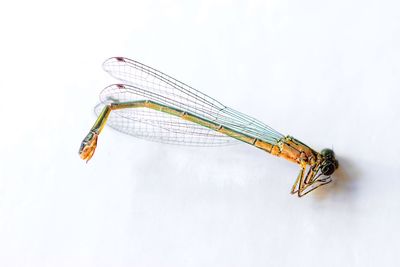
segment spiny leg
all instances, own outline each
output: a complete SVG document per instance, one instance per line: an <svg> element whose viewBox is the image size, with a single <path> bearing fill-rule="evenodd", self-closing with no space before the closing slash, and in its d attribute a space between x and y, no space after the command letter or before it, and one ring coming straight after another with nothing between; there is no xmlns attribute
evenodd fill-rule
<svg viewBox="0 0 400 267"><path fill-rule="evenodd" d="M319 169L315 170L311 167L310 169L305 180L306 180L310 181L302 187L300 189L298 193L299 197L303 196L313 191L318 188L331 182L332 181L331 176L320 179L318 178L322 175L317 175Z"/></svg>
<svg viewBox="0 0 400 267"><path fill-rule="evenodd" d="M314 168L316 167L310 166L307 174L304 180L304 184L306 185L310 185L310 184L314 183L315 179L319 176L316 176L316 175L318 171L319 170Z"/></svg>
<svg viewBox="0 0 400 267"><path fill-rule="evenodd" d="M299 175L298 175L294 184L292 187L291 194L295 194L296 193L301 194L301 190L302 191L310 185L313 184L308 181L313 181L315 174L312 169L313 168L309 168L307 175L304 176L305 172L307 168L307 164L303 161L299 164L301 165L301 169Z"/></svg>
<svg viewBox="0 0 400 267"><path fill-rule="evenodd" d="M332 183L332 179L327 179L329 180L320 181L322 180L317 180L313 183L309 185L300 192L299 193L299 197L301 197L309 193L322 186L330 183L331 181ZM312 185L316 185L312 187L311 187ZM309 190L306 190L307 189Z"/></svg>
<svg viewBox="0 0 400 267"><path fill-rule="evenodd" d="M291 190L291 194L293 194L297 193L299 189L298 187L300 179L302 179L302 177L304 174L304 169L301 169L299 174L296 179L295 183L293 185Z"/></svg>
<svg viewBox="0 0 400 267"><path fill-rule="evenodd" d="M306 169L306 165L303 161L300 165L301 165L301 169L297 177L295 182L292 187L291 194L293 194L297 193L300 189L300 185L302 182L304 178L304 174Z"/></svg>
<svg viewBox="0 0 400 267"><path fill-rule="evenodd" d="M308 175L304 175L307 168L307 166L303 161L301 164L301 169L299 174L293 186L292 187L291 194L293 194L297 193L298 197L301 197L309 193L317 188L330 182L332 182L331 181L330 177L329 177L322 179L318 179L320 175L317 175L318 171L318 168L316 171L314 167L309 167L307 174Z"/></svg>
<svg viewBox="0 0 400 267"><path fill-rule="evenodd" d="M306 177L305 175L304 179L300 180L300 183L298 192L297 192L299 197L303 196L304 195L303 192L306 192L304 191L314 183L310 183L309 181L313 181L314 178L316 173L314 171L311 166L308 171Z"/></svg>

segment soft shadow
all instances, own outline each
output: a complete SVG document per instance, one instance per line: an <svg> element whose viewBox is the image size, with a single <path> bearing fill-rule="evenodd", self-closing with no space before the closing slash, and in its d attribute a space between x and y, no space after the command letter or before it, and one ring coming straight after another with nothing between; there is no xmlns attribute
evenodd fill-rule
<svg viewBox="0 0 400 267"><path fill-rule="evenodd" d="M355 162L347 158L342 157L338 157L339 167L332 176L333 180L330 184L317 189L313 193L314 197L321 199L327 198L331 195L340 195L343 197L351 199L355 197L357 193L357 187L361 173Z"/></svg>

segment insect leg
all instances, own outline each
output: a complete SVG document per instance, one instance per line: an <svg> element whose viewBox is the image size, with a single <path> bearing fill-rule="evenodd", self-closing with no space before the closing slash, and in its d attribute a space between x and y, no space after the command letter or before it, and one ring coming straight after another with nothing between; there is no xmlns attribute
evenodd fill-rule
<svg viewBox="0 0 400 267"><path fill-rule="evenodd" d="M303 162L299 165L301 165L301 169L297 177L295 182L292 187L291 194L293 194L298 193L301 187L300 185L303 183L304 175L306 168L307 165Z"/></svg>
<svg viewBox="0 0 400 267"><path fill-rule="evenodd" d="M305 188L304 189L303 191L299 192L299 197L301 197L309 193L322 186L330 183L331 181L332 183L332 179L329 179L329 180L322 182L318 180L314 183L309 185ZM312 187L311 186L311 185L316 185ZM308 189L308 190L305 189L309 188Z"/></svg>
<svg viewBox="0 0 400 267"><path fill-rule="evenodd" d="M310 169L310 170L312 173L310 178L311 178L310 182L307 184L302 188L301 187L298 193L298 196L301 197L320 187L329 183L332 181L331 177L326 177L322 179L319 179L320 175L316 175L317 171Z"/></svg>

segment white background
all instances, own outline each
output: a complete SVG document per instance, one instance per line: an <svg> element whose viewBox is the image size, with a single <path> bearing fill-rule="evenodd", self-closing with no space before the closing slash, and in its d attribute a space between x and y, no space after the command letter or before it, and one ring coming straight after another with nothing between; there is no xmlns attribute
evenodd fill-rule
<svg viewBox="0 0 400 267"><path fill-rule="evenodd" d="M387 0L291 1L125 1L93 2L61 1L5 1L0 4L0 86L1 93L0 184L0 266L305 266L400 266L400 176L399 151L400 29L399 2ZM102 88L115 81L101 70L102 61L111 56L126 56L161 70L220 100L224 104L260 119L283 133L292 135L318 150L333 146L341 164L332 184L302 199L288 194L299 167L245 144L218 148L188 148L147 142L106 128L103 132L94 158L87 164L80 159L77 153L81 141L95 120L92 109Z"/></svg>

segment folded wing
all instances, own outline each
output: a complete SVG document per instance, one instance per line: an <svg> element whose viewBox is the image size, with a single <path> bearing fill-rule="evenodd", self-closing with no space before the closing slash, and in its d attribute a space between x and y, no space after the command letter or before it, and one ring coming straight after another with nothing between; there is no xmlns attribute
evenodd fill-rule
<svg viewBox="0 0 400 267"><path fill-rule="evenodd" d="M104 61L103 68L112 76L124 83L109 86L102 91L100 95L101 103L94 109L98 114L103 106L111 102L127 102L141 100L149 100L184 111L247 135L274 144L284 136L258 120L227 107L216 100L185 84L157 70L136 61L120 57L115 57ZM114 110L110 116L108 125L122 132L138 137L158 142L188 145L210 146L225 145L237 143L235 139L202 126L159 111L142 108Z"/></svg>

